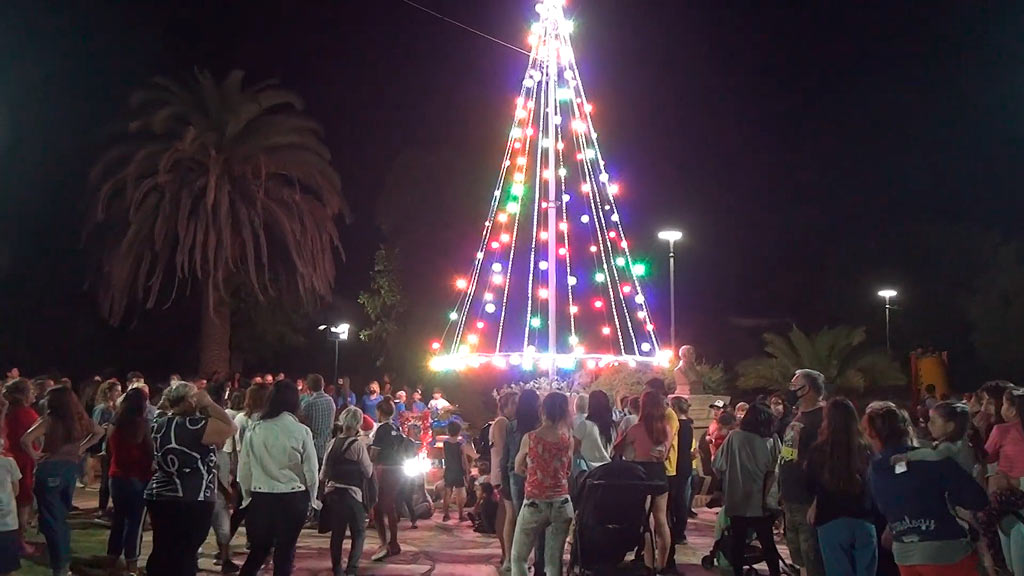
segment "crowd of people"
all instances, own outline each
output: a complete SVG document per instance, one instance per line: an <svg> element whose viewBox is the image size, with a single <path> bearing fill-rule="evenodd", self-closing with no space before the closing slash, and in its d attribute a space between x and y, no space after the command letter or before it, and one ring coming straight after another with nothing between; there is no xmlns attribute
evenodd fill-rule
<svg viewBox="0 0 1024 576"><path fill-rule="evenodd" d="M367 385L367 394L357 401L347 378L329 387L317 373L294 381L281 374L241 379L182 380L178 375L151 391L140 372L129 373L124 386L116 379L93 379L73 387L70 381L47 378L24 379L15 368L6 372L0 409L0 576L18 571L21 559L39 552L24 536L33 521L45 539L48 562L54 575L68 576L71 562L71 539L68 518L74 509L74 491L96 476L100 486L96 520L110 525L106 564L111 573L135 574L139 568L143 528L148 523L152 530L152 548L146 561L147 575L195 575L201 547L212 529L219 550L215 563L223 573L257 574L273 554L274 575L291 574L297 540L304 526L331 533L331 557L336 575L357 573L369 515L374 518L383 545L371 557L376 561L398 553L398 504L407 502L414 529L411 480L402 471L403 463L420 449L401 429L400 417L450 407L439 390L426 405L419 390L392 392L389 379ZM248 555L241 567L231 560L231 541L244 523ZM342 564L342 542L348 532L352 541L347 564Z"/></svg>
<svg viewBox="0 0 1024 576"><path fill-rule="evenodd" d="M1024 549L1013 545L1002 522L1024 513L1024 390L1002 381L991 382L961 400L936 398L931 388L911 413L890 402L873 402L859 411L849 399L826 397L827 381L818 371L799 370L786 392L730 406L720 399L709 406L713 419L706 433L695 434L688 397L668 394L664 381L651 379L640 395L613 399L600 389L584 395L511 388L499 395L497 418L485 428L485 442L472 443L439 390L425 404L419 390L392 390L390 380L370 383L358 399L346 378L331 387L316 373L295 381L270 374L247 381L178 379L152 391L140 373L130 373L125 383L93 380L76 387L65 381L8 374L0 403L0 575L16 572L22 557L38 553L23 536L34 515L54 575L67 576L71 559L69 519L75 490L95 473L99 480L97 519L111 525L106 556L111 572L136 573L140 561L142 532L148 516L153 538L145 572L153 576L196 574L200 549L212 529L219 550L215 563L223 573L257 574L272 558L274 575L291 574L299 533L308 526L330 535L330 556L335 575L357 573L368 527L376 528L381 546L370 555L375 562L400 554L399 517L405 515L414 529L419 517L412 496L424 490L424 477L404 468L422 452L421 437L410 428L423 413L440 432L442 522L449 522L452 504L461 522L468 503L476 530L497 535L504 572L526 576L532 555L534 574L562 575L566 544L574 518L575 487L586 475L614 461L632 462L653 487L648 500L653 538L637 542L635 559L659 574L676 573L675 545L684 544L698 478L711 476L720 506L721 549L734 574L743 574L748 540L757 539L772 576L790 564L809 576L900 574L907 576L1024 573ZM244 523L248 555L241 567L231 560L231 541ZM782 527L789 553L786 563L775 545L775 530ZM347 557L342 558L345 536L352 540Z"/></svg>

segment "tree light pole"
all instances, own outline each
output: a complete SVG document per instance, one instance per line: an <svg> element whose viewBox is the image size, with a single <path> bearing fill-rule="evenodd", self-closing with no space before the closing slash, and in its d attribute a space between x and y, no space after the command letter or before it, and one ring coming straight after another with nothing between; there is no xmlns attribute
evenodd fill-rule
<svg viewBox="0 0 1024 576"><path fill-rule="evenodd" d="M890 312L893 307L890 304L890 299L896 297L899 293L893 289L882 289L877 294L885 300L886 341L887 352L891 354L891 344L890 321Z"/></svg>
<svg viewBox="0 0 1024 576"><path fill-rule="evenodd" d="M329 330L329 338L334 341L335 354L334 357L334 370L332 383L336 383L338 378L339 344L342 340L347 342L351 326L347 323L340 323L334 326L322 325L318 326L318 331Z"/></svg>
<svg viewBox="0 0 1024 576"><path fill-rule="evenodd" d="M669 245L670 303L671 348L674 354L676 350L676 317L675 294L675 262L674 243L682 239L683 233L677 230L663 230L658 233L658 238L662 240L668 241Z"/></svg>

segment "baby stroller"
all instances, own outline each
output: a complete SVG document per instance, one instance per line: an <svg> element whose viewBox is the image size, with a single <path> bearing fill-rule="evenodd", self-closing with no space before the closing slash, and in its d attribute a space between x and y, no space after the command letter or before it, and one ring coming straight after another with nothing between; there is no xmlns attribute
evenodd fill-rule
<svg viewBox="0 0 1024 576"><path fill-rule="evenodd" d="M591 575L598 576L605 574L649 574L649 570L642 565L634 566L636 573L621 565L628 553L635 550L648 538L654 538L649 526L651 511L647 504L647 497L664 484L649 482L643 469L631 462L614 461L583 474L573 498L576 508L572 547L570 553L569 574Z"/></svg>
<svg viewBox="0 0 1024 576"><path fill-rule="evenodd" d="M731 570L729 555L733 535L727 514L719 513L716 522L715 530L716 536L712 549L701 560L701 566L707 570L713 570L716 565L723 570ZM753 535L749 533L742 560L743 573L749 576L755 576L760 572L753 566L765 562L766 557L761 548L753 539ZM779 560L781 574L785 575L798 576L800 570L787 563L780 553Z"/></svg>

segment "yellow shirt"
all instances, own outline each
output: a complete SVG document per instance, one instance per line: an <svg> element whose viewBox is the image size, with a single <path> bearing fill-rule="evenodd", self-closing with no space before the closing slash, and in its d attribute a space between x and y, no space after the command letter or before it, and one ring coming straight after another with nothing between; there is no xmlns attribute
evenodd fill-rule
<svg viewBox="0 0 1024 576"><path fill-rule="evenodd" d="M672 409L667 409L665 413L665 420L669 430L669 448L665 459L666 475L672 477L676 475L676 466L678 451L678 438L679 424L678 417Z"/></svg>

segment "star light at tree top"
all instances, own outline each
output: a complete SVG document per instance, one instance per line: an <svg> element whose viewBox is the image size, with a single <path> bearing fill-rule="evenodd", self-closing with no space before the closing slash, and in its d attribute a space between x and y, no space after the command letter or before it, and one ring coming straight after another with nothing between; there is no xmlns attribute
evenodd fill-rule
<svg viewBox="0 0 1024 576"><path fill-rule="evenodd" d="M672 351L660 351L641 281L647 267L632 257L616 201L625 190L606 168L592 118L594 110L585 95L569 37L574 25L564 17L564 0L545 0L535 6L541 18L532 25L528 40L531 47L529 64L514 106L513 119L491 205L470 273L451 281L459 300L448 313L449 323L441 339L432 343L431 369L448 370L487 365L547 370L593 368L619 362L667 364Z"/></svg>

